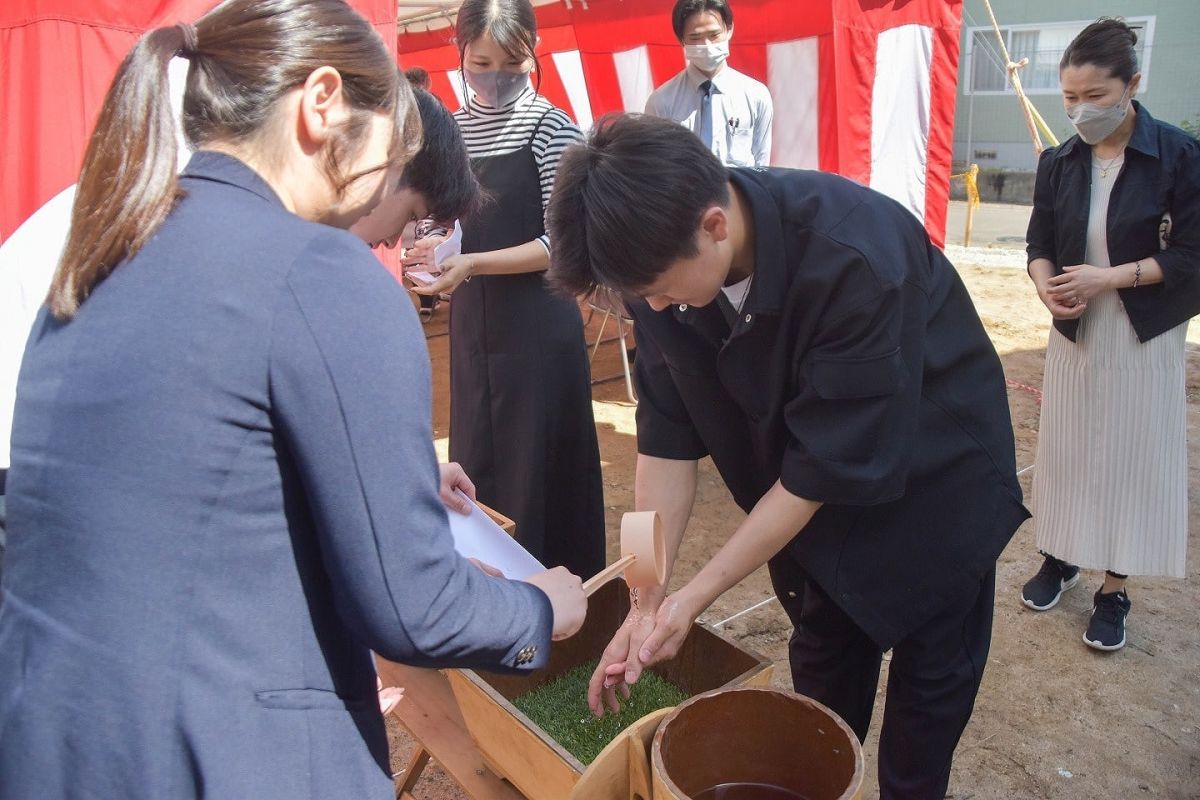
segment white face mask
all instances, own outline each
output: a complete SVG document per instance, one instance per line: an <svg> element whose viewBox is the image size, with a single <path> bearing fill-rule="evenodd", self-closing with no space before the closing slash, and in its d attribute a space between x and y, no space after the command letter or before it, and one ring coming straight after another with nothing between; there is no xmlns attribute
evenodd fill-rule
<svg viewBox="0 0 1200 800"><path fill-rule="evenodd" d="M1091 103L1079 103L1066 109L1066 115L1084 142L1090 145L1094 145L1102 141L1114 132L1124 121L1128 113L1130 104L1127 98L1129 90L1128 85L1120 98L1113 106L1103 106Z"/></svg>
<svg viewBox="0 0 1200 800"><path fill-rule="evenodd" d="M475 72L464 69L463 73L467 83L482 103L493 108L503 108L515 101L529 84L529 73L516 73L503 70L487 72Z"/></svg>
<svg viewBox="0 0 1200 800"><path fill-rule="evenodd" d="M684 54L688 62L703 72L712 73L721 67L729 57L729 42L727 38L725 41L706 44L684 45Z"/></svg>

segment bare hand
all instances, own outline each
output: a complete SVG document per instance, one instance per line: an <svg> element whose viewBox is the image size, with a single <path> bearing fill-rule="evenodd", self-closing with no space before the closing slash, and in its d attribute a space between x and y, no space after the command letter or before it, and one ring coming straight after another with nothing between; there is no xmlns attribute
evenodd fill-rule
<svg viewBox="0 0 1200 800"><path fill-rule="evenodd" d="M1057 295L1053 295L1048 292L1049 285L1037 284L1038 295L1055 320L1069 320L1078 319L1086 311L1087 305L1086 301L1066 300Z"/></svg>
<svg viewBox="0 0 1200 800"><path fill-rule="evenodd" d="M605 649L589 683L588 698L589 707L597 717L603 717L606 707L614 713L619 711L618 693L623 699L628 699L631 685L639 680L643 670L643 665L638 656L644 641L654 628L655 614L661 604L665 591L662 586L641 590L640 602L633 604L624 622Z"/></svg>
<svg viewBox="0 0 1200 800"><path fill-rule="evenodd" d="M1085 303L1102 292L1112 289L1111 281L1114 274L1111 269L1083 264L1063 267L1063 274L1051 276L1047 281L1046 293L1064 305L1071 306L1080 303Z"/></svg>
<svg viewBox="0 0 1200 800"><path fill-rule="evenodd" d="M461 254L446 258L440 265L441 274L436 281L428 286L422 286L414 287L413 291L418 294L433 296L452 293L461 283L471 278L474 273L476 266L474 256L469 254Z"/></svg>
<svg viewBox="0 0 1200 800"><path fill-rule="evenodd" d="M438 235L431 235L421 239L405 250L401 262L404 269L425 269L434 267L434 249L448 237Z"/></svg>
<svg viewBox="0 0 1200 800"><path fill-rule="evenodd" d="M645 639L638 652L638 659L645 667L659 662L669 660L677 655L693 624L703 609L693 600L687 586L664 600L655 614L653 629Z"/></svg>
<svg viewBox="0 0 1200 800"><path fill-rule="evenodd" d="M473 501L476 500L476 488L458 463L439 464L440 479L439 484L439 495L446 508L468 516L471 512L471 507L458 496L455 490L460 490Z"/></svg>
<svg viewBox="0 0 1200 800"><path fill-rule="evenodd" d="M525 581L541 589L550 600L553 611L553 627L552 640L557 641L568 638L576 633L582 627L586 614L588 601L583 592L581 579L561 566L527 577Z"/></svg>
<svg viewBox="0 0 1200 800"><path fill-rule="evenodd" d="M493 566L476 558L471 557L467 560L488 576L501 578L505 577L503 573L500 570Z"/></svg>

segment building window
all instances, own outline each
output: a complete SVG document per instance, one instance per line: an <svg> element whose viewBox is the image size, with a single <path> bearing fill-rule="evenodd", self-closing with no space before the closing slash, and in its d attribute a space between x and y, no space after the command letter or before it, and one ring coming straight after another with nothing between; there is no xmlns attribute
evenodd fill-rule
<svg viewBox="0 0 1200 800"><path fill-rule="evenodd" d="M1013 61L1018 62L1027 57L1030 62L1019 72L1023 87L1028 94L1057 94L1060 90L1058 79L1059 63L1067 46L1091 21L1003 26L1000 31ZM1011 91L1001 53L993 27L972 27L967 30L967 93L1003 93ZM1155 17L1136 17L1125 19L1138 36L1136 48L1141 76L1140 92L1148 88L1150 62Z"/></svg>

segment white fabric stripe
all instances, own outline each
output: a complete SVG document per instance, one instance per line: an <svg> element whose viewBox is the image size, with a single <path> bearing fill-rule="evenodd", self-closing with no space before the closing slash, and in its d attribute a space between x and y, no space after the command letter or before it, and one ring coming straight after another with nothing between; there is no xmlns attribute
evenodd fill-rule
<svg viewBox="0 0 1200 800"><path fill-rule="evenodd" d="M592 126L593 117L579 50L552 53L553 60L563 84L579 127L586 132Z"/></svg>
<svg viewBox="0 0 1200 800"><path fill-rule="evenodd" d="M819 168L819 46L817 36L767 45L768 73L768 84L772 97L782 100L774 105L771 165L814 170Z"/></svg>
<svg viewBox="0 0 1200 800"><path fill-rule="evenodd" d="M644 111L647 99L654 90L648 48L644 45L630 50L614 53L613 57L625 111L640 113Z"/></svg>
<svg viewBox="0 0 1200 800"><path fill-rule="evenodd" d="M876 68L872 94L872 114L871 187L897 200L923 221L925 213L926 171L931 107L931 71L933 52L933 30L922 25L906 25L884 31L877 40Z"/></svg>
<svg viewBox="0 0 1200 800"><path fill-rule="evenodd" d="M1082 567L1128 574L1185 577L1188 530L1185 374L1186 323L1145 343L1139 343L1117 293L1109 290L1089 300L1074 344L1053 329L1048 347L1033 496L1038 548ZM1094 167L1085 263L1109 267L1106 228L1108 201L1117 171L1104 176Z"/></svg>
<svg viewBox="0 0 1200 800"><path fill-rule="evenodd" d="M452 88L457 99L457 104L461 107L467 102L463 92L463 81L460 73L458 69L447 71L446 74L449 79Z"/></svg>

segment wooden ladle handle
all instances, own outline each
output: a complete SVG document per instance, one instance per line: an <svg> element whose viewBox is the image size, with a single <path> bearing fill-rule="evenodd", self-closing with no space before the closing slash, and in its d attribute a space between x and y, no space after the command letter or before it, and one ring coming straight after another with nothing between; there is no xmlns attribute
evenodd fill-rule
<svg viewBox="0 0 1200 800"><path fill-rule="evenodd" d="M622 557L586 581L582 585L585 596L589 597L602 586L620 575L637 559L636 555L631 554Z"/></svg>

